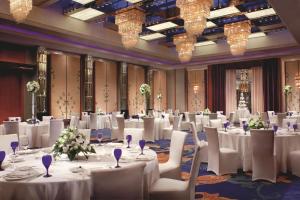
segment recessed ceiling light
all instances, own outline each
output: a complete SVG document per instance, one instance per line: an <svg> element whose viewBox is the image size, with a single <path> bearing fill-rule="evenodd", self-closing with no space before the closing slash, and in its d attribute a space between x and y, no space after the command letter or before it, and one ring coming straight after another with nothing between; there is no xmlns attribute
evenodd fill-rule
<svg viewBox="0 0 300 200"><path fill-rule="evenodd" d="M207 21L206 26L206 28L209 28L216 27L216 24L210 21Z"/></svg>
<svg viewBox="0 0 300 200"><path fill-rule="evenodd" d="M82 9L77 12L74 13L69 16L80 20L81 20L85 21L99 16L104 14L104 13L95 9L91 8L84 8L86 9Z"/></svg>
<svg viewBox="0 0 300 200"><path fill-rule="evenodd" d="M258 33L254 33L250 34L248 38L250 39L253 38L263 37L267 35L263 32L256 32Z"/></svg>
<svg viewBox="0 0 300 200"><path fill-rule="evenodd" d="M73 0L73 1L84 5L89 3L95 0Z"/></svg>
<svg viewBox="0 0 300 200"><path fill-rule="evenodd" d="M196 47L205 46L215 44L217 44L213 41L203 41L205 42L200 42L195 44Z"/></svg>
<svg viewBox="0 0 300 200"><path fill-rule="evenodd" d="M125 0L127 1L134 4L135 3L137 3L143 0Z"/></svg>
<svg viewBox="0 0 300 200"><path fill-rule="evenodd" d="M172 22L165 22L163 23L162 23L154 25L147 27L146 28L153 31L160 31L172 28L179 26L178 25Z"/></svg>
<svg viewBox="0 0 300 200"><path fill-rule="evenodd" d="M151 34L140 36L141 39L146 40L148 41L162 38L167 37L163 34L159 33L155 33Z"/></svg>
<svg viewBox="0 0 300 200"><path fill-rule="evenodd" d="M233 14L240 13L240 10L234 6L228 6L230 7L221 8L223 9L214 10L210 12L210 17L209 15L208 19L212 19L224 16Z"/></svg>
<svg viewBox="0 0 300 200"><path fill-rule="evenodd" d="M255 19L268 16L275 15L276 13L274 9L272 8L268 8L270 9L265 9L253 12L248 13L244 14L246 15L248 19Z"/></svg>

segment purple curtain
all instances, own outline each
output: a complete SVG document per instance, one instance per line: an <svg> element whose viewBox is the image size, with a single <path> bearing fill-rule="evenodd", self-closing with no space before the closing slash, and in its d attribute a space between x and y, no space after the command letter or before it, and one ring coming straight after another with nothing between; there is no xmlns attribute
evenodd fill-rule
<svg viewBox="0 0 300 200"><path fill-rule="evenodd" d="M225 72L226 66L222 65L212 65L214 66L210 66L211 74L211 83L212 85L211 90L212 96L211 101L211 108L213 112L220 111L224 111L225 114L226 110L225 93Z"/></svg>

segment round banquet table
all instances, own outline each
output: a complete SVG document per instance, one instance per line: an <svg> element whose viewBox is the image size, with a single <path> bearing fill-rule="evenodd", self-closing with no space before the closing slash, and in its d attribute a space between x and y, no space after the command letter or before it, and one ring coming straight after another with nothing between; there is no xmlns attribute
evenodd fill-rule
<svg viewBox="0 0 300 200"><path fill-rule="evenodd" d="M123 150L120 162L120 167L125 166L135 162L146 162L146 166L144 172L144 196L146 200L148 197L148 191L150 187L159 177L158 162L156 154L153 150L147 149L144 150L145 157L138 157L140 151L136 146L132 146L129 150L122 144L116 144L111 143L104 145L95 147L97 154L91 154L88 160L69 161L66 157L56 161L53 161L49 169L49 172L52 176L48 178L44 178L45 170L42 164L41 157L45 154L41 151L35 153L23 155L18 155L25 160L24 161L11 164L4 171L0 171L0 199L3 200L19 199L26 200L38 200L43 199L52 200L56 199L75 200L89 200L92 194L92 186L90 174L92 170L107 169L114 169L116 162L112 155L113 149L117 147ZM7 180L3 177L16 169L18 169L25 166L30 167L38 172L38 175L32 178L13 181ZM80 165L85 171L78 173L73 173L72 170L79 168ZM102 180L105 181L119 181L117 180Z"/></svg>
<svg viewBox="0 0 300 200"><path fill-rule="evenodd" d="M220 147L227 148L231 148L237 150L240 156L240 167L242 167L243 171L252 171L252 153L251 138L250 133L248 130L246 136L241 128L235 128L233 129L229 129L226 133L223 128L218 131ZM282 172L286 173L288 169L288 156L290 152L296 150L300 150L300 132L289 131L286 129L279 129L275 137L274 151L276 155L277 161L277 168Z"/></svg>

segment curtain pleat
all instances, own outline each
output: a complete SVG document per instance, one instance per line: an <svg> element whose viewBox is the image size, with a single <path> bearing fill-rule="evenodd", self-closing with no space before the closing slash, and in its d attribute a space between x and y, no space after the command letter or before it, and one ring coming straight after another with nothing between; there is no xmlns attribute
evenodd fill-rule
<svg viewBox="0 0 300 200"><path fill-rule="evenodd" d="M229 117L230 112L235 112L237 108L236 97L236 70L234 69L229 69L227 70L226 71L226 90L225 94L226 98L226 116Z"/></svg>

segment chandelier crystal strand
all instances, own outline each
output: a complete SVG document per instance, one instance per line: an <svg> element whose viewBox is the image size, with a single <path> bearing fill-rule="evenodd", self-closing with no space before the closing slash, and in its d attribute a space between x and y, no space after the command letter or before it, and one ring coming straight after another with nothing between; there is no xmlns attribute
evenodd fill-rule
<svg viewBox="0 0 300 200"><path fill-rule="evenodd" d="M10 4L10 12L15 20L19 23L25 20L32 9L32 0L9 0Z"/></svg>
<svg viewBox="0 0 300 200"><path fill-rule="evenodd" d="M238 55L242 55L245 53L249 35L251 34L251 24L249 20L245 21L239 22L228 24L227 23L224 27L224 33L227 38L227 42L230 46L231 53L236 56Z"/></svg>
<svg viewBox="0 0 300 200"><path fill-rule="evenodd" d="M181 9L180 10L180 16L184 21L184 27L187 33L191 35L198 35L202 33L206 26L206 19L209 15L210 13L210 8L212 4L212 0L177 0L176 2L176 6Z"/></svg>
<svg viewBox="0 0 300 200"><path fill-rule="evenodd" d="M194 36L189 35L186 33L182 33L184 34L175 35L174 38L174 43L176 46L176 51L178 52L178 56L181 62L187 62L191 60L193 51L194 49L194 45L196 42L196 37Z"/></svg>
<svg viewBox="0 0 300 200"><path fill-rule="evenodd" d="M134 47L137 43L139 39L139 35L142 31L142 24L144 23L145 19L145 13L140 9L133 7L135 8L124 9L126 10L120 10L120 11L116 13L116 17L115 21L118 26L118 31L122 38L122 43L125 48L130 48Z"/></svg>

